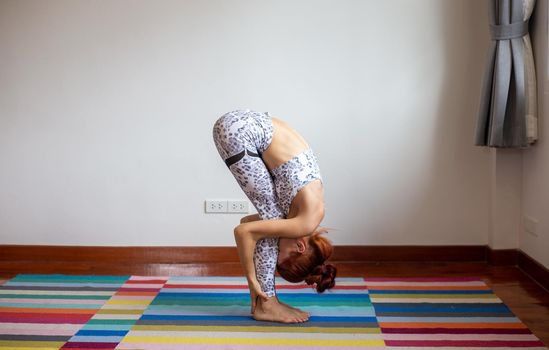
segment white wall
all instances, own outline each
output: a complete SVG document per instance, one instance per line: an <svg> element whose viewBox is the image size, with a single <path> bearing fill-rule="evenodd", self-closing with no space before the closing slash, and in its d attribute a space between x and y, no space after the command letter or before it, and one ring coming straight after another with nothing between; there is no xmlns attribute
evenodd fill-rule
<svg viewBox="0 0 549 350"><path fill-rule="evenodd" d="M336 244L486 245L491 227L491 151L473 146L474 129L488 37L486 2L444 0L349 0L257 1L253 0L123 1L48 1L4 0L0 2L0 226L1 244L163 245L233 245L232 230L240 216L203 214L205 198L243 198L241 191L219 157L211 139L211 124L223 113L236 108L252 108L281 117L301 131L317 153L325 181L327 214L323 224L340 229L331 236Z"/></svg>
<svg viewBox="0 0 549 350"><path fill-rule="evenodd" d="M548 44L549 38L548 19L548 0L537 0L535 16L532 20L533 24L532 32L535 60L537 67L538 97L539 119L539 133L540 139L537 145L523 154L523 180L522 184L523 198L522 215L537 220L537 236L530 234L522 227L520 238L520 249L545 266L549 269L549 188L548 184L549 174L549 143L547 139L549 135L549 77Z"/></svg>
<svg viewBox="0 0 549 350"><path fill-rule="evenodd" d="M522 180L522 168L523 150L517 149L510 149L490 148L491 158L490 162L491 166L491 227L488 237L488 244L493 249L514 249L518 248L519 242L519 233L521 228Z"/></svg>

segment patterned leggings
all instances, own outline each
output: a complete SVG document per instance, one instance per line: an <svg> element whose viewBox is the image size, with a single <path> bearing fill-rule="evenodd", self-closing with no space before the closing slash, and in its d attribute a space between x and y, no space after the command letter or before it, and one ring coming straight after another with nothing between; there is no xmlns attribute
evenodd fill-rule
<svg viewBox="0 0 549 350"><path fill-rule="evenodd" d="M261 155L271 143L273 132L272 122L268 114L247 110L237 110L226 114L216 121L213 128L213 137L217 150L242 189L254 206L262 220L285 218L278 204L275 188L271 175L262 159ZM254 262L258 281L263 291L270 297L275 295L274 277L278 254L278 238L267 238L257 242L254 254Z"/></svg>

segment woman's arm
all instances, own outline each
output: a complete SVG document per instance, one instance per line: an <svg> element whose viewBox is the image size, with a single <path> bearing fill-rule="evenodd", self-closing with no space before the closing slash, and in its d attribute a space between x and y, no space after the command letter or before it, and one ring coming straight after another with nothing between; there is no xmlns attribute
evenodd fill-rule
<svg viewBox="0 0 549 350"><path fill-rule="evenodd" d="M278 237L273 238L266 238L256 241L253 257L253 261L256 273L252 275L252 271L247 271L246 275L250 292L252 308L252 315L257 304L257 298L260 291L263 292L262 299L266 301L265 297L271 298L275 296L275 275L278 253ZM262 220L261 213L244 216L239 223L244 223ZM272 212L266 215L275 218ZM279 218L283 218L281 213Z"/></svg>
<svg viewBox="0 0 549 350"><path fill-rule="evenodd" d="M276 265L276 258L278 254L278 237L274 238L260 239L256 241L256 247L254 253L254 262L257 276L261 274L271 274L274 278L274 269L268 272L265 265ZM240 222L241 224L251 222L258 221L262 220L261 215L258 213L250 215L241 218ZM274 260L273 264L260 264L255 260L258 255L262 257L262 261L265 261L265 258L272 259L274 255ZM267 292L264 285L259 277L257 277L262 287L263 291Z"/></svg>
<svg viewBox="0 0 549 350"><path fill-rule="evenodd" d="M275 296L275 274L278 257L278 237L262 238L256 242L253 258L255 269L255 276L262 290L266 296L271 297ZM243 217L239 222L242 223L257 221L262 220L260 213L259 213ZM270 212L269 217L274 218L274 212ZM279 218L283 218L283 214L279 214Z"/></svg>
<svg viewBox="0 0 549 350"><path fill-rule="evenodd" d="M244 269L245 273L248 283L253 282L257 282L255 271L255 267L253 261L253 254L257 241L251 238L251 236L242 234L241 231L237 232L236 227L234 233L238 253L240 261Z"/></svg>
<svg viewBox="0 0 549 350"><path fill-rule="evenodd" d="M255 274L255 267L253 261L253 256L257 241L260 239L270 237L301 237L307 234L305 229L301 227L299 219L294 218L292 219L285 219L265 220L241 223L234 230L234 234L240 261L245 271L246 277L249 283L257 280Z"/></svg>
<svg viewBox="0 0 549 350"><path fill-rule="evenodd" d="M321 217L297 217L289 219L280 219L245 222L237 226L234 231L234 234L240 261L244 269L249 284L258 285L255 273L255 268L253 260L253 256L257 241L264 238L275 237L297 238L306 236L310 234L318 227Z"/></svg>
<svg viewBox="0 0 549 350"><path fill-rule="evenodd" d="M236 228L235 231L235 238L240 261L244 269L251 297L251 313L254 314L256 306L258 302L257 298L261 298L262 301L266 301L270 298L263 290L258 280L257 280L253 256L257 241L236 233Z"/></svg>
<svg viewBox="0 0 549 350"><path fill-rule="evenodd" d="M279 219L255 221L242 223L235 228L235 238L237 235L250 236L256 243L259 239L272 237L299 238L309 235L318 227L323 215L318 215L300 216L289 219Z"/></svg>

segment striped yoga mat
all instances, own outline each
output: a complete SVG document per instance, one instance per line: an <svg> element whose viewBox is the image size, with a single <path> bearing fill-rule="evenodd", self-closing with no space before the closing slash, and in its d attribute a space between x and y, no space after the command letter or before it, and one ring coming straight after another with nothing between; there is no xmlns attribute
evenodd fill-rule
<svg viewBox="0 0 549 350"><path fill-rule="evenodd" d="M249 314L249 298L245 279L228 277L164 277L118 276L20 275L0 285L0 348L13 350L62 349L102 350L109 349L142 350L250 349L270 350L301 349L422 349L434 347L438 349L547 349L481 280L470 278L375 278L371 279L339 278L335 288L319 296L309 286L277 280L279 299L313 314L310 321L304 324L290 325L254 321Z"/></svg>

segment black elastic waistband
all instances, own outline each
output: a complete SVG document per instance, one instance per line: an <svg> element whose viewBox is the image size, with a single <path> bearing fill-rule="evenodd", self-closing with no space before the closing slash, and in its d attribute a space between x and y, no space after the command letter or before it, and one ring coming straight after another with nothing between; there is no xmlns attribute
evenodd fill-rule
<svg viewBox="0 0 549 350"><path fill-rule="evenodd" d="M259 157L260 159L260 155L256 153L250 151L246 149L242 151L241 152L230 157L225 160L225 164L229 167L242 159L246 153L250 156L255 157Z"/></svg>

